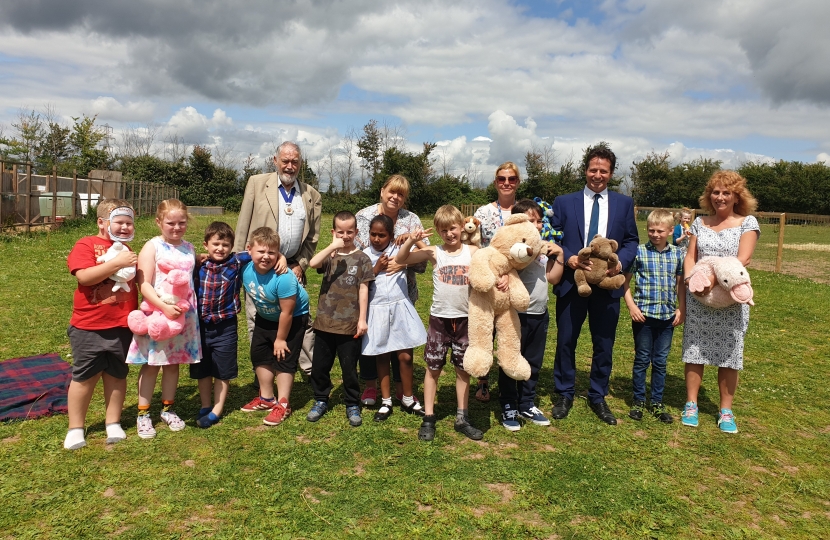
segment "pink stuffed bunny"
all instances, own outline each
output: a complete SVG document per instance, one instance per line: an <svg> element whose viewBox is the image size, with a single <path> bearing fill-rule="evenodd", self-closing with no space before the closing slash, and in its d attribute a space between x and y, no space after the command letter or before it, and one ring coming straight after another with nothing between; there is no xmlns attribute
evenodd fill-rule
<svg viewBox="0 0 830 540"><path fill-rule="evenodd" d="M192 308L188 300L191 293L190 281L194 264L194 260L184 261L177 261L162 259L157 262L157 269L166 275L165 280L156 288L156 292L161 300L166 304L178 306L181 310L180 316L173 320L169 319L160 311L146 301L142 301L139 310L132 311L128 317L128 325L135 335L149 335L154 341L162 341L180 334L184 326L186 312Z"/></svg>
<svg viewBox="0 0 830 540"><path fill-rule="evenodd" d="M702 297L694 295L696 299L705 305L714 308L723 308L738 303L754 305L753 298L754 293L752 288L748 271L736 257L704 257L698 261L692 271L689 281L689 291L693 293L702 291L708 286L712 284L712 277L715 276L715 284L710 292Z"/></svg>

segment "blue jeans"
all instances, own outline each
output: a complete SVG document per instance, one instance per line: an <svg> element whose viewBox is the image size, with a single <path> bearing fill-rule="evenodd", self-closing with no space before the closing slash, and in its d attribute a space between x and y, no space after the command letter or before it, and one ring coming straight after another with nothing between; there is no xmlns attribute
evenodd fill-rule
<svg viewBox="0 0 830 540"><path fill-rule="evenodd" d="M651 386L651 403L661 403L664 389L667 363L667 358L670 351L674 328L672 325L673 317L667 320L661 320L647 317L644 323L632 321L632 327L635 346L635 355L632 373L633 393L633 401L645 401L646 392L645 381L647 368L652 365Z"/></svg>

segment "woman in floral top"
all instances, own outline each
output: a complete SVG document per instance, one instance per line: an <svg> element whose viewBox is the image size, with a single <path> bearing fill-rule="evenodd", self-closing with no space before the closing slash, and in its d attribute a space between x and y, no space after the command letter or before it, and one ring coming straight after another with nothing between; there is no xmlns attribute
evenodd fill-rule
<svg viewBox="0 0 830 540"><path fill-rule="evenodd" d="M482 247L488 246L497 229L501 227L510 215L512 207L516 202L516 195L520 181L519 167L513 162L508 161L498 166L494 181L497 192L497 200L481 207L474 213L474 217L480 220L481 238ZM489 391L489 377L479 378L475 397L478 401L488 402L490 398Z"/></svg>

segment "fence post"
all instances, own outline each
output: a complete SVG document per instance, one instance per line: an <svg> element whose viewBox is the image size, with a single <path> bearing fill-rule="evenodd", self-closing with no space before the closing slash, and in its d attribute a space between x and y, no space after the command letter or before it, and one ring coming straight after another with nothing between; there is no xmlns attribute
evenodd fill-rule
<svg viewBox="0 0 830 540"><path fill-rule="evenodd" d="M57 201L58 194L57 187L58 182L57 177L57 167L53 164L53 176L52 205L51 220L52 228L54 228L56 223Z"/></svg>
<svg viewBox="0 0 830 540"><path fill-rule="evenodd" d="M72 219L77 217L76 211L76 207L79 203L79 197L77 189L77 173L76 169L73 169L73 174L72 193L73 191L72 200Z"/></svg>
<svg viewBox="0 0 830 540"><path fill-rule="evenodd" d="M92 188L90 180L88 176L88 174L86 179L87 191L87 216L90 214L91 210L91 192Z"/></svg>
<svg viewBox="0 0 830 540"><path fill-rule="evenodd" d="M31 230L31 163L27 162L26 166L27 170L26 177L26 190L25 197L26 202L25 211L25 219L26 223L25 227L28 234Z"/></svg>
<svg viewBox="0 0 830 540"><path fill-rule="evenodd" d="M779 231L777 251L775 270L776 273L781 273L782 269L783 261L783 250L785 233L786 219L786 213L781 213L779 219Z"/></svg>

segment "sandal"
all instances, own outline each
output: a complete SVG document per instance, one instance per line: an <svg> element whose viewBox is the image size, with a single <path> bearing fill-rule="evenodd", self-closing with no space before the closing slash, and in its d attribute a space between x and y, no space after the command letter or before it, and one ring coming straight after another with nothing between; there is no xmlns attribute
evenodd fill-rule
<svg viewBox="0 0 830 540"><path fill-rule="evenodd" d="M418 435L419 440L426 441L430 441L434 440L435 435L436 431L436 419L434 415L429 417L425 417L420 427Z"/></svg>
<svg viewBox="0 0 830 540"><path fill-rule="evenodd" d="M485 403L490 402L489 382L486 380L479 380L477 389L474 397L477 401Z"/></svg>

